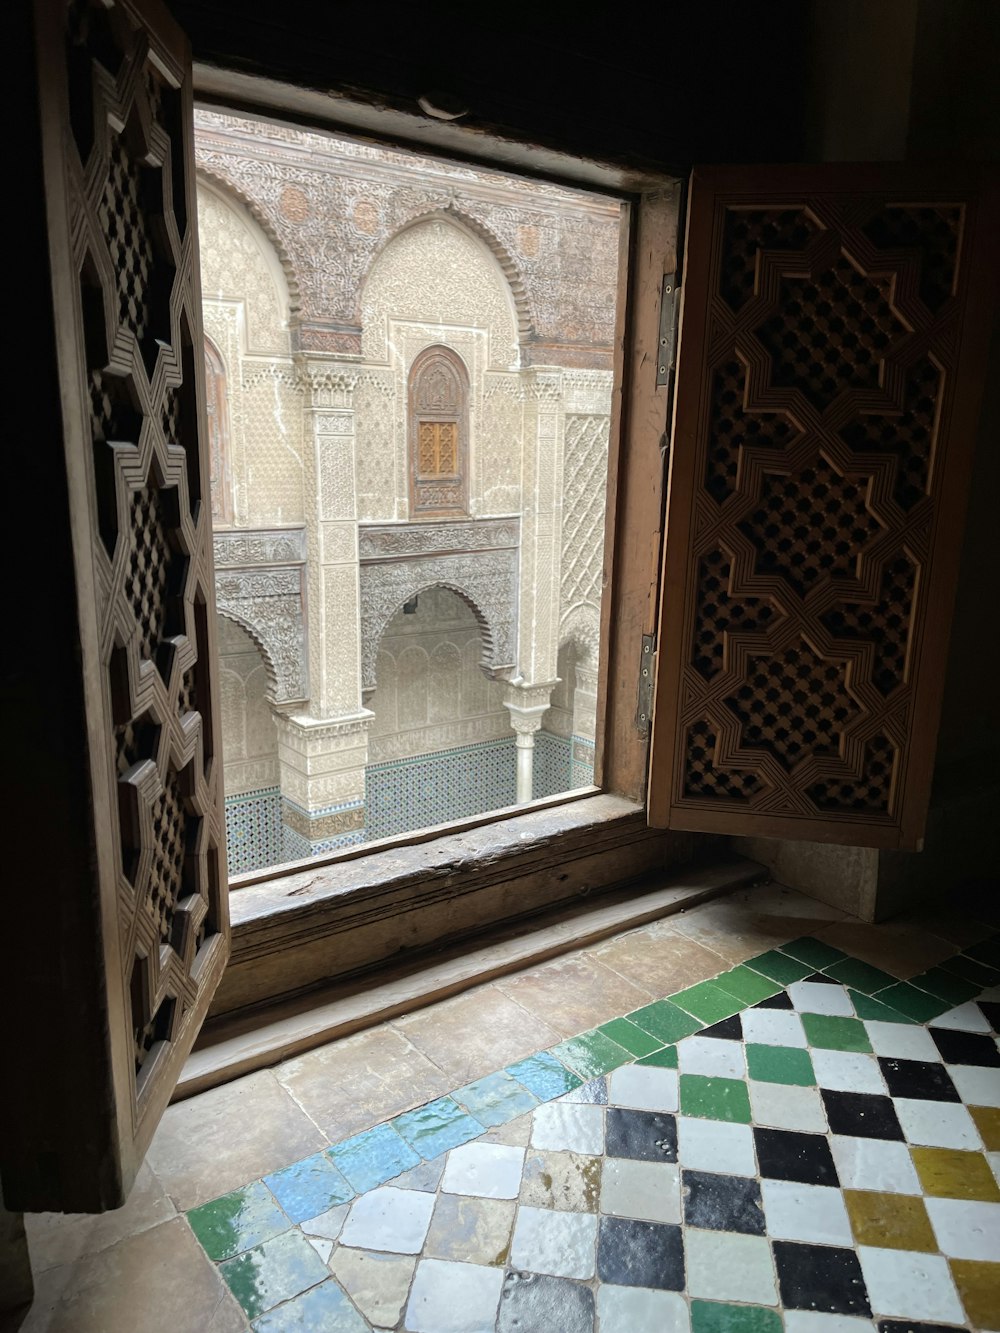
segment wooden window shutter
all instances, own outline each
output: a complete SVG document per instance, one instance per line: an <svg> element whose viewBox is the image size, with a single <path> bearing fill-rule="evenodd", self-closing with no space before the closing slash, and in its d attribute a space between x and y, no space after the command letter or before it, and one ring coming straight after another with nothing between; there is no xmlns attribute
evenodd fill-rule
<svg viewBox="0 0 1000 1333"><path fill-rule="evenodd" d="M975 170L828 166L697 170L692 179L668 493L648 814L654 826L906 849L919 848L929 799L950 623L995 290L997 213Z"/></svg>
<svg viewBox="0 0 1000 1333"><path fill-rule="evenodd" d="M52 850L52 878L46 876L47 847L38 848L37 916L47 915L48 931L23 933L23 1033L8 1071L20 1091L7 1117L2 1160L5 1207L98 1211L122 1203L198 1031L228 957L228 906L219 737L205 371L195 210L191 66L186 41L160 6L140 0L40 0L36 7L42 146L55 337L54 393L61 403L62 438L54 443L52 496L63 497L73 547L58 577L75 607L77 641L65 652L63 621L52 620L52 646L34 645L32 651L64 654L65 696L78 700L83 746L70 761L87 795L72 845ZM30 1060L33 1045L47 1050L48 1060Z"/></svg>
<svg viewBox="0 0 1000 1333"><path fill-rule="evenodd" d="M425 349L414 360L409 377L410 493L412 517L416 518L468 514L468 377L464 364L456 354L444 346L432 346Z"/></svg>

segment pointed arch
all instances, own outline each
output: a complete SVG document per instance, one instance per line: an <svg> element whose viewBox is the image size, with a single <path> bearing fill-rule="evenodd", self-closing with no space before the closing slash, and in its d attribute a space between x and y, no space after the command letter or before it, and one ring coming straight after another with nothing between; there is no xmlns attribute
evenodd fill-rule
<svg viewBox="0 0 1000 1333"><path fill-rule="evenodd" d="M484 245L499 265L511 297L518 346L522 346L534 338L534 319L528 292L517 262L497 236L484 224L454 205L443 208L421 210L407 219L391 233L372 255L358 287L355 316L357 323L361 325L363 295L366 284L380 257L395 240L406 232L429 221L443 221L469 234Z"/></svg>

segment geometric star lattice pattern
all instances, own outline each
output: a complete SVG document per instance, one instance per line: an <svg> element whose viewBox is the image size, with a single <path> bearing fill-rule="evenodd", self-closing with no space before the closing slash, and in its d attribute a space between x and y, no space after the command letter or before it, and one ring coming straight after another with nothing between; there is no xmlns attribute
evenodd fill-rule
<svg viewBox="0 0 1000 1333"><path fill-rule="evenodd" d="M664 608L664 635L672 630L687 644L674 699L658 696L657 709L674 710L671 806L706 811L802 819L832 830L837 819L897 828L914 715L915 644L938 496L940 432L955 351L948 325L960 281L962 209L915 207L826 196L772 211L715 202L722 215L721 244L708 261L709 317L703 341L699 385L680 379L678 409L694 410L698 422L684 500L675 466L670 504L691 506L691 550L680 554L667 544L667 564L677 579L682 561L688 593Z"/></svg>
<svg viewBox="0 0 1000 1333"><path fill-rule="evenodd" d="M904 981L815 938L804 937L476 1081L189 1212L188 1220L258 1333L302 1329L579 1333L863 1333L998 1328L1000 1301L1000 935Z"/></svg>
<svg viewBox="0 0 1000 1333"><path fill-rule="evenodd" d="M131 1005L136 1096L147 1094L158 1057L182 1034L211 972L225 918L217 775L214 769L207 633L210 587L208 513L198 500L203 491L192 349L198 322L194 272L194 238L187 225L180 69L165 49L152 58L149 35L123 7L77 1L67 9L67 38L75 218L73 232L83 314L81 337L87 383L95 501L93 556L97 572L99 633L106 676L107 746L115 786L119 859L117 906L122 980Z"/></svg>

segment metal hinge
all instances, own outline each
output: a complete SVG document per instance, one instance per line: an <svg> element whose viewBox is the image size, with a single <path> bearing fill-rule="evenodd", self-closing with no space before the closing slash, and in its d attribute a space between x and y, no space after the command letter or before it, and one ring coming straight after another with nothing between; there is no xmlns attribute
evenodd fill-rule
<svg viewBox="0 0 1000 1333"><path fill-rule="evenodd" d="M676 273L670 273L663 276L661 295L656 387L668 386L671 381L675 364L679 286Z"/></svg>
<svg viewBox="0 0 1000 1333"><path fill-rule="evenodd" d="M640 737L645 739L649 737L651 724L656 656L656 641L654 635L643 635L641 648L636 725Z"/></svg>

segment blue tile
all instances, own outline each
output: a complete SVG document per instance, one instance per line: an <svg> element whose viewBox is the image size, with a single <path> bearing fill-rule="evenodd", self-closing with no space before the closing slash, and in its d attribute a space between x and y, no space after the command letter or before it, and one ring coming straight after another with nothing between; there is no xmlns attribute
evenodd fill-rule
<svg viewBox="0 0 1000 1333"><path fill-rule="evenodd" d="M483 1125L489 1127L503 1124L531 1110L539 1104L539 1099L505 1071L501 1071L482 1078L459 1089L453 1094L454 1098Z"/></svg>
<svg viewBox="0 0 1000 1333"><path fill-rule="evenodd" d="M395 1118L392 1122L402 1136L425 1158L432 1158L443 1152L465 1143L483 1133L484 1127L478 1120L469 1115L450 1097L442 1097L422 1107Z"/></svg>
<svg viewBox="0 0 1000 1333"><path fill-rule="evenodd" d="M368 1333L369 1326L357 1311L339 1285L332 1278L254 1321L252 1327L256 1333L315 1333L319 1329L325 1333Z"/></svg>
<svg viewBox="0 0 1000 1333"><path fill-rule="evenodd" d="M285 1213L295 1222L314 1217L336 1204L347 1202L354 1197L355 1191L324 1151L263 1178L266 1184L280 1204Z"/></svg>
<svg viewBox="0 0 1000 1333"><path fill-rule="evenodd" d="M550 1100L580 1086L583 1080L546 1052L542 1052L507 1067L506 1072L525 1086L542 1101Z"/></svg>
<svg viewBox="0 0 1000 1333"><path fill-rule="evenodd" d="M329 1156L357 1192L362 1193L379 1185L419 1163L421 1159L390 1124L382 1124L332 1146L328 1151Z"/></svg>

